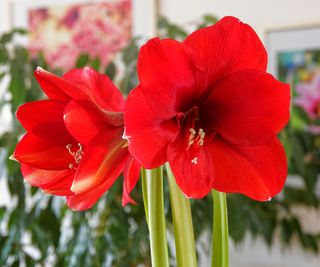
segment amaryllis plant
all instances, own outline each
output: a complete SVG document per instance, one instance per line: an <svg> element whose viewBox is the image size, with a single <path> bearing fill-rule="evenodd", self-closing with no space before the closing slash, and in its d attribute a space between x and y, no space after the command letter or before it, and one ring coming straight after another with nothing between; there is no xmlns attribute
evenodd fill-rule
<svg viewBox="0 0 320 267"><path fill-rule="evenodd" d="M213 191L214 209L212 267L228 267L228 225L225 193L240 193L259 201L268 201L282 190L287 174L287 162L285 152L276 135L287 124L289 117L290 89L288 85L280 82L267 72L267 52L252 27L233 17L225 17L216 24L193 32L182 42L171 39L152 38L140 50L137 65L139 84L131 91L125 103L121 94L107 77L88 68L71 70L60 78L40 68L36 69L35 76L49 99L25 104L18 109L17 116L27 131L17 146L12 157L21 163L21 169L25 180L51 194L66 196L68 205L75 210L88 209L109 189L122 172L124 177L123 190L123 204L134 203L129 194L137 183L142 165L141 173L144 204L150 236L151 260L154 267L165 267L169 265L163 202L163 166L165 163L168 178L178 266L189 267L197 266L192 221L189 198L201 198Z"/></svg>

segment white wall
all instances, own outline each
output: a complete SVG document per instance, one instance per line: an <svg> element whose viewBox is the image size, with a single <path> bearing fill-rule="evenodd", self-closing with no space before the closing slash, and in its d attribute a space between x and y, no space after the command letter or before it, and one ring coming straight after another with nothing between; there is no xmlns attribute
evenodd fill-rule
<svg viewBox="0 0 320 267"><path fill-rule="evenodd" d="M8 0L0 0L0 34L5 31L9 30L9 4Z"/></svg>
<svg viewBox="0 0 320 267"><path fill-rule="evenodd" d="M249 23L257 32L262 37L265 30L270 28L304 24L320 24L320 0L161 0L161 14L173 21L181 24L182 25L198 19L204 14L213 14L222 17L228 15L232 15L237 17L245 22Z"/></svg>

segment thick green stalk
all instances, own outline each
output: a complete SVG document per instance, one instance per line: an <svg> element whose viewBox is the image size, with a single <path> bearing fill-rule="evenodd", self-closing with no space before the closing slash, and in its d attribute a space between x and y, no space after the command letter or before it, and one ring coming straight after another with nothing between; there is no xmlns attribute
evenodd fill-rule
<svg viewBox="0 0 320 267"><path fill-rule="evenodd" d="M197 267L197 263L195 245L193 228L192 217L191 211L190 202L183 194L180 189L175 182L175 178L168 163L167 162L166 166L169 184L171 206L175 240L176 251L177 265L179 267Z"/></svg>
<svg viewBox="0 0 320 267"><path fill-rule="evenodd" d="M143 168L141 170L142 191L143 200L145 212L147 224L149 225L148 201L148 195L147 178L147 173L146 175L147 170Z"/></svg>
<svg viewBox="0 0 320 267"><path fill-rule="evenodd" d="M164 168L160 167L155 169L149 170L143 169L142 181L143 191L143 197L149 231L150 241L151 259L152 267L169 267L168 250L166 234L165 217L164 212L163 189L163 169Z"/></svg>
<svg viewBox="0 0 320 267"><path fill-rule="evenodd" d="M228 220L227 209L226 194L213 190L213 203L214 207L213 226L212 250L212 267L229 267L228 239Z"/></svg>

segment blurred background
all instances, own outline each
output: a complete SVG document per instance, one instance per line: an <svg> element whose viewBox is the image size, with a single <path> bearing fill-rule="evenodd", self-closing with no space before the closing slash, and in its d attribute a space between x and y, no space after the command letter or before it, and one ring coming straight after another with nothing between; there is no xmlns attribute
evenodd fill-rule
<svg viewBox="0 0 320 267"><path fill-rule="evenodd" d="M320 267L320 177L320 2L316 0L271 0L267 1L243 0L105 0L98 1L70 0L0 0L0 266L114 266L118 267L139 266L150 266L147 232L139 183L133 194L139 205L121 208L121 180L88 212L74 212L68 209L63 198L49 196L23 182L18 163L7 160L24 131L14 117L14 112L21 103L45 98L33 77L33 71L39 65L59 75L75 67L90 66L110 76L125 95L138 84L135 67L139 47L148 37L157 36L183 40L192 30L214 24L220 18L226 15L233 15L252 26L266 45L269 56L269 70L281 80L292 84L292 102L290 123L279 135L286 149L289 165L289 176L283 192L268 203L258 203L239 195L228 195L230 242L230 267ZM191 202L198 250L199 266L204 267L210 266L210 258L212 211L211 197ZM174 267L174 248L168 192L166 190L165 203L168 225L168 238L170 242L170 255Z"/></svg>

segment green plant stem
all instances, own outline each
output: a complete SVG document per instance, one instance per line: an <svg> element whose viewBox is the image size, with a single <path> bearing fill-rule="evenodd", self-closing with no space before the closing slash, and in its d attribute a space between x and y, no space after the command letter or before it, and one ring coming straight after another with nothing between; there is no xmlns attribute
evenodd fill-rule
<svg viewBox="0 0 320 267"><path fill-rule="evenodd" d="M212 250L212 267L229 267L228 239L228 218L227 209L226 194L213 190L212 194L213 194L214 215L213 216L213 227Z"/></svg>
<svg viewBox="0 0 320 267"><path fill-rule="evenodd" d="M180 189L175 182L175 178L168 163L166 163L166 166L169 184L171 206L172 212L172 217L174 229L174 233L176 250L177 266L180 267L197 267L196 251L195 246L193 227L192 216L191 212L190 201L183 194Z"/></svg>
<svg viewBox="0 0 320 267"><path fill-rule="evenodd" d="M143 173L142 177L143 197L149 231L150 241L151 259L152 267L169 267L168 250L166 234L165 217L164 212L163 189L163 170L162 166L155 169L149 170L143 169L142 172Z"/></svg>

